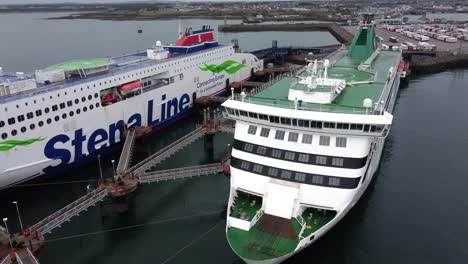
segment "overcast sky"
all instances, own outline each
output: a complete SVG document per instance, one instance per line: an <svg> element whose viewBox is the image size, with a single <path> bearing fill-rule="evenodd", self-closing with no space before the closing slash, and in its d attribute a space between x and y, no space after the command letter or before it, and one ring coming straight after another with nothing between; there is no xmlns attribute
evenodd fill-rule
<svg viewBox="0 0 468 264"><path fill-rule="evenodd" d="M47 3L112 3L133 2L162 2L160 1L170 2L167 0L143 0L145 1L139 0L0 0L0 4L19 4L42 3L40 4ZM198 1L234 1L232 0L195 0ZM180 1L187 1L185 2L196 1L194 0L177 0ZM248 0L242 0L245 1L250 1ZM258 1L263 1L261 0L255 0ZM235 0L238 1L240 0Z"/></svg>

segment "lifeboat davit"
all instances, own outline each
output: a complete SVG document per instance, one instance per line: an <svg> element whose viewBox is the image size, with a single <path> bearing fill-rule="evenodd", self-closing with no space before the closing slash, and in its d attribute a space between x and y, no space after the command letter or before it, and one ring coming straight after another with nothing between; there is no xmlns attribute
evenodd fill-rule
<svg viewBox="0 0 468 264"><path fill-rule="evenodd" d="M124 95L131 93L137 92L143 85L141 81L137 80L123 85L118 88L119 92Z"/></svg>

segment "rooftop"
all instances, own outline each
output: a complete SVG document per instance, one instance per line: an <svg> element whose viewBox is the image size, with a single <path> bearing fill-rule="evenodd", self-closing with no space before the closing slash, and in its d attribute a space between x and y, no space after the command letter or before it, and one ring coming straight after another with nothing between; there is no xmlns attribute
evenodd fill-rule
<svg viewBox="0 0 468 264"><path fill-rule="evenodd" d="M398 65L400 58L400 53L391 51L380 51L373 61L369 70L365 71L358 70L358 67L363 61L359 59L353 59L347 55L340 58L328 69L328 74L329 78L340 79L344 79L348 86L340 93L332 103L326 104L299 102L298 108L302 110L353 113L364 113L366 110L363 106L364 99L369 98L374 102L378 102L385 88L389 69ZM282 79L260 92L252 96L246 98L247 102L265 105L288 108L294 108L295 101L288 100L288 93L290 88L304 90L305 86L299 83L300 77L287 77ZM299 76L304 77L308 74L305 70Z"/></svg>

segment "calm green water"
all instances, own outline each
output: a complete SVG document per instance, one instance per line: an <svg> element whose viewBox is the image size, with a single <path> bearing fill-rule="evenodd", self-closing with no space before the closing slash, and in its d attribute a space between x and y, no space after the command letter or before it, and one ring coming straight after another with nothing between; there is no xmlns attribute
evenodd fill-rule
<svg viewBox="0 0 468 264"><path fill-rule="evenodd" d="M316 243L288 261L288 263L465 263L468 258L466 239L468 232L468 205L467 192L468 182L465 164L468 153L468 126L466 117L468 70L454 70L415 78L401 88L395 112L394 124L386 145L380 171L364 197L336 227ZM47 237L49 241L40 256L41 263L113 263L242 263L231 251L225 239L224 218L223 212L228 195L229 179L224 176L210 176L143 186L129 201L130 208L127 213L116 216L108 215L103 207L95 207L57 229ZM0 14L0 32L11 29L10 37L23 38L28 42L17 44L0 39L0 64L15 70L30 67L29 61L41 65L58 62L62 58L73 58L106 51L113 55L119 49L134 48L137 42L143 48L153 38L146 35L150 29L144 28L145 35L133 34L139 23L90 21L37 21L37 27L29 21L29 33L39 38L36 42L22 35L27 30L13 30L18 24L12 23L5 26L4 21L23 23L38 15L11 15L8 19ZM18 230L15 210L11 202L18 199L24 223L34 223L85 193L86 186L99 176L97 164L91 164L45 183L59 183L63 181L81 181L85 182L16 188L12 191L0 193L0 217L9 217L12 230ZM159 169L215 162L225 154L225 146L233 137L223 133L215 138L216 147L212 155L206 153L202 140L196 142L161 165ZM140 159L191 131L195 122L186 120L138 144L135 160ZM39 23L50 23L50 27L41 29L49 31L57 30L66 35L71 30L92 34L69 50L61 46L71 42L66 36L63 44L53 43L48 46L46 37L32 32L42 27ZM105 175L111 175L110 160L119 158L117 153L102 159ZM111 38L122 39L124 34L133 35L132 41L123 39L120 46ZM110 32L96 32L104 23ZM165 21L170 25L177 29L177 21ZM284 33L275 33L275 38L280 40ZM51 53L37 52L51 48ZM29 59L22 52L32 55ZM110 47L100 46L108 42Z"/></svg>

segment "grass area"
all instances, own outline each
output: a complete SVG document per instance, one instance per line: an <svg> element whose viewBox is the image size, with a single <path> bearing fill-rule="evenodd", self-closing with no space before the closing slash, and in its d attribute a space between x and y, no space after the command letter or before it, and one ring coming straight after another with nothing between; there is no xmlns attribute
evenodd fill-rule
<svg viewBox="0 0 468 264"><path fill-rule="evenodd" d="M262 207L262 198L260 197L240 192L238 192L238 196L236 197L233 206L232 204L231 212L230 216L233 217L249 221L251 221L253 218Z"/></svg>
<svg viewBox="0 0 468 264"><path fill-rule="evenodd" d="M246 231L232 227L228 229L227 236L230 244L234 251L240 256L246 259L255 260L266 260L280 257L293 252L299 243L298 239L295 240L273 235L269 233L263 232L258 229L259 222L249 230L251 231ZM296 220L290 220L293 221L293 226Z"/></svg>

